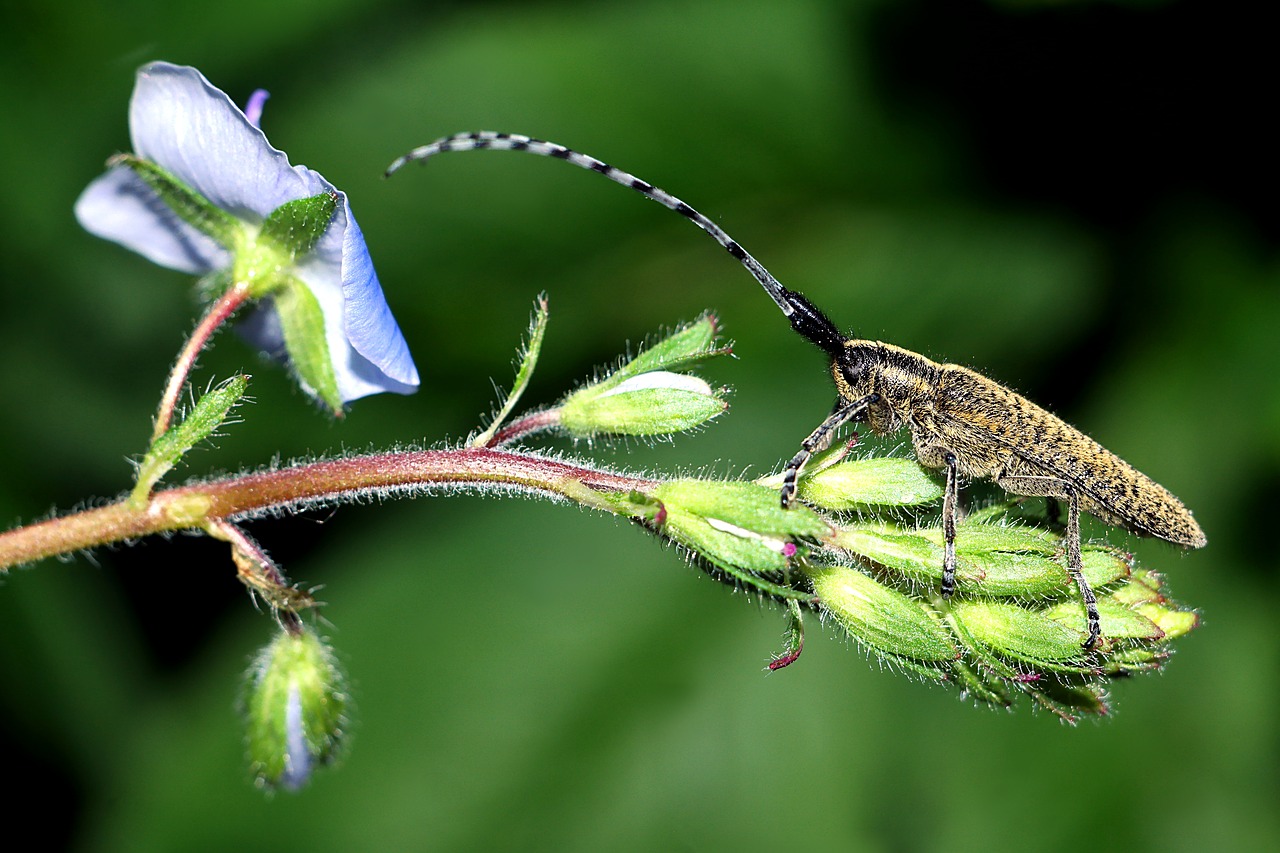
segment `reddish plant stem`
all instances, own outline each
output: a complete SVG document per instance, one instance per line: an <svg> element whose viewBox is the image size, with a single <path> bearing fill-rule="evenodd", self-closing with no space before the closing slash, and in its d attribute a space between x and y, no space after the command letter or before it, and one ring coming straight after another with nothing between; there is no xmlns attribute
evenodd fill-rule
<svg viewBox="0 0 1280 853"><path fill-rule="evenodd" d="M657 481L611 473L540 456L483 448L464 448L379 454L305 464L156 492L143 507L130 507L126 500L0 533L0 570L54 556L168 531L206 528L209 523L267 511L347 498L364 493L412 494L415 487L446 485L499 485L512 486L590 504L589 495L651 488Z"/></svg>
<svg viewBox="0 0 1280 853"><path fill-rule="evenodd" d="M500 447L535 433L553 428L559 424L560 420L559 413L559 408L536 412L512 422L499 430L489 441L485 446L490 447Z"/></svg>
<svg viewBox="0 0 1280 853"><path fill-rule="evenodd" d="M238 283L227 290L209 307L181 351L170 375L155 418L152 438L153 442L169 428L179 398L198 357L216 330L232 316L235 312L249 297L249 287L247 283Z"/></svg>

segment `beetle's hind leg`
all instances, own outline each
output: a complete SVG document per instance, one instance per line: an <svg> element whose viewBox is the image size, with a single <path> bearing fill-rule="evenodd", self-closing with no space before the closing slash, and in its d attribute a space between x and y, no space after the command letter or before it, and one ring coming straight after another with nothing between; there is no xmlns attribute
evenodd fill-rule
<svg viewBox="0 0 1280 853"><path fill-rule="evenodd" d="M1100 622L1096 596L1083 573L1080 534L1080 515L1079 500L1073 490L1068 499L1068 515L1066 539L1067 544L1068 570L1076 584L1085 606L1087 620L1088 636L1082 647L1087 651L1093 650L1101 635Z"/></svg>
<svg viewBox="0 0 1280 853"><path fill-rule="evenodd" d="M949 597L954 594L957 562L955 545L958 496L959 484L958 461L954 453L947 452L944 457L946 469L946 478L942 511L942 518L944 541L944 556L941 592L944 597Z"/></svg>
<svg viewBox="0 0 1280 853"><path fill-rule="evenodd" d="M1038 496L1067 501L1067 521L1065 537L1068 573L1076 585L1085 608L1087 628L1087 637L1083 645L1084 651L1091 651L1097 644L1101 636L1100 619L1096 596L1083 573L1080 526L1080 499L1075 489L1066 481L1050 476L1024 474L1020 475L1000 475L995 478L996 484L1010 493L1028 496Z"/></svg>

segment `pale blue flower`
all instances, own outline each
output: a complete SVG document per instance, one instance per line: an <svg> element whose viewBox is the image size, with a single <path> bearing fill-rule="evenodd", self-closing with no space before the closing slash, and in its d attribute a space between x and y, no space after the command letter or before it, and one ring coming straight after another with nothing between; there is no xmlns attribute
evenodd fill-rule
<svg viewBox="0 0 1280 853"><path fill-rule="evenodd" d="M324 334L342 402L384 391L412 393L420 380L405 342L385 300L361 231L353 217L347 198L319 174L303 166L291 166L285 153L274 148L256 125L266 93L251 98L252 120L195 69L157 61L140 68L130 106L130 129L135 155L160 167L251 229L285 203L329 192L337 193L337 209L313 250L289 271L313 293L324 315ZM165 267L198 275L230 269L233 259L231 250L179 217L139 175L127 165L116 165L89 185L75 205L76 216L86 230L124 246ZM280 321L269 298L241 330L253 344L274 355L284 354Z"/></svg>

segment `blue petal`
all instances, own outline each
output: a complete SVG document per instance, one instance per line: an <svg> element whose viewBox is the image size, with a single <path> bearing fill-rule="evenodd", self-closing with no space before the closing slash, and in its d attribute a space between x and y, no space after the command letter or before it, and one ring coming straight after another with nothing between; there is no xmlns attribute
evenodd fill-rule
<svg viewBox="0 0 1280 853"><path fill-rule="evenodd" d="M198 276L230 264L230 254L210 238L179 218L133 170L122 165L109 170L90 184L76 201L74 211L81 226L96 236L118 243L142 255L158 265Z"/></svg>
<svg viewBox="0 0 1280 853"><path fill-rule="evenodd" d="M419 384L419 375L400 330L385 299L362 233L351 211L349 202L344 193L342 213L346 224L342 254L342 291L345 305L344 318L347 336L354 350L389 379L404 386L399 393L410 393Z"/></svg>
<svg viewBox="0 0 1280 853"><path fill-rule="evenodd" d="M299 688L296 684L290 684L285 711L285 745L284 768L279 783L285 790L297 790L308 780L312 769L312 757L306 734Z"/></svg>
<svg viewBox="0 0 1280 853"><path fill-rule="evenodd" d="M291 167L285 153L271 146L263 132L253 124L228 96L211 85L197 69L158 62L141 67L130 105L130 128L134 153L165 168L218 207L250 222L260 222L283 203L334 189L322 176L304 167Z"/></svg>

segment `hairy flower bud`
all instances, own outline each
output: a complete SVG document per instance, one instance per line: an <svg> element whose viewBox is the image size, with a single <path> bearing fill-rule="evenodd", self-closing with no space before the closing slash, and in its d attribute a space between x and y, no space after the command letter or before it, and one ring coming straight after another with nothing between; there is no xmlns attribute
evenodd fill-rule
<svg viewBox="0 0 1280 853"><path fill-rule="evenodd" d="M695 376L664 371L652 371L630 377L611 387L590 386L572 394L560 408L560 425L574 435L587 436L599 434L645 436L664 435L695 428L724 412L728 406L719 393L703 380Z"/></svg>
<svg viewBox="0 0 1280 853"><path fill-rule="evenodd" d="M941 485L918 464L912 460L889 457L880 457L838 462L801 478L798 485L798 495L802 500L826 509L837 510L857 509L872 506L916 506L939 500L943 494Z"/></svg>
<svg viewBox="0 0 1280 853"><path fill-rule="evenodd" d="M327 644L304 626L297 634L284 630L261 652L249 672L245 703L248 749L252 772L259 786L295 790L307 782L314 768L334 759L342 738L347 702L342 675Z"/></svg>
<svg viewBox="0 0 1280 853"><path fill-rule="evenodd" d="M834 566L815 569L810 575L817 596L825 613L829 614L858 642L878 653L897 660L932 662L951 661L959 657L958 647L939 618L923 603L877 582L867 575L852 568Z"/></svg>
<svg viewBox="0 0 1280 853"><path fill-rule="evenodd" d="M716 330L714 317L706 316L647 347L601 380L582 387L568 396L558 409L558 424L577 438L605 435L658 436L687 430L703 425L728 409L721 390L715 389L703 380L682 371L704 360L728 352L713 346Z"/></svg>
<svg viewBox="0 0 1280 853"><path fill-rule="evenodd" d="M776 490L750 482L680 479L658 484L648 497L662 505L661 516L656 525L662 533L701 560L756 589L784 598L805 597L784 584L777 584L761 576L786 574L799 550L798 540L815 540L831 535L833 529L820 515L804 507L781 508Z"/></svg>

